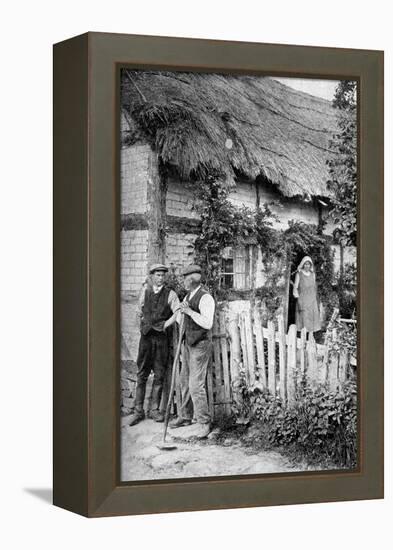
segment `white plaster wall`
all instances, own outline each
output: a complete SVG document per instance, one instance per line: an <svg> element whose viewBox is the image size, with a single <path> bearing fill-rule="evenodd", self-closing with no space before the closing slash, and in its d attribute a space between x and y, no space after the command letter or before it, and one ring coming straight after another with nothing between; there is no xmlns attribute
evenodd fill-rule
<svg viewBox="0 0 393 550"><path fill-rule="evenodd" d="M278 228L286 230L290 220L300 221L311 224L318 225L318 209L310 202L305 202L297 198L295 199L287 199L283 198L278 202L278 195L270 190L267 189L261 185L259 189L260 201L261 205L265 204L269 204L272 211L277 216L278 220L274 225Z"/></svg>
<svg viewBox="0 0 393 550"><path fill-rule="evenodd" d="M122 147L120 154L121 199L121 214L140 213L145 213L147 209L147 181L149 173L149 164L150 156L154 154L148 144L136 144L129 147Z"/></svg>
<svg viewBox="0 0 393 550"><path fill-rule="evenodd" d="M199 218L198 214L192 210L194 196L193 191L193 184L188 182L184 182L170 178L168 181L166 203L166 210L168 215L197 219Z"/></svg>

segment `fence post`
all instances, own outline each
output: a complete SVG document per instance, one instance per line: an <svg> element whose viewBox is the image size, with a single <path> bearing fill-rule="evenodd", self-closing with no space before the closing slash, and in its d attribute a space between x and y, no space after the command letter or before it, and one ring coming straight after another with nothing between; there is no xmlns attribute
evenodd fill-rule
<svg viewBox="0 0 393 550"><path fill-rule="evenodd" d="M309 382L313 385L317 385L318 381L317 353L315 340L312 332L310 332L309 337L307 349L308 353L308 370Z"/></svg>
<svg viewBox="0 0 393 550"><path fill-rule="evenodd" d="M214 402L213 379L213 372L212 374L213 365L212 356L211 356L208 364L207 373L207 387L208 403L209 411L211 418L212 422L214 420L215 412Z"/></svg>
<svg viewBox="0 0 393 550"><path fill-rule="evenodd" d="M274 397L276 394L276 383L275 360L275 329L273 321L268 321L268 382L269 390Z"/></svg>
<svg viewBox="0 0 393 550"><path fill-rule="evenodd" d="M258 366L259 380L263 387L267 389L266 367L265 363L265 359L263 339L263 330L259 311L256 307L254 310L254 323L253 325L256 342L257 356Z"/></svg>
<svg viewBox="0 0 393 550"><path fill-rule="evenodd" d="M324 385L326 385L327 381L328 373L328 361L327 363L328 354L327 345L324 345L323 347L322 362L319 369L319 382Z"/></svg>
<svg viewBox="0 0 393 550"><path fill-rule="evenodd" d="M249 375L247 350L245 324L244 317L243 313L239 313L240 340L242 355L242 366L245 372L247 383L250 384L250 380Z"/></svg>
<svg viewBox="0 0 393 550"><path fill-rule="evenodd" d="M252 327L251 320L251 312L244 312L244 321L246 341L247 355L247 367L249 374L250 385L253 386L255 383L256 378L255 373L255 362L254 347Z"/></svg>
<svg viewBox="0 0 393 550"><path fill-rule="evenodd" d="M297 338L296 325L291 325L288 332L287 361L287 397L288 405L292 405L295 401L296 383L296 352Z"/></svg>
<svg viewBox="0 0 393 550"><path fill-rule="evenodd" d="M337 389L338 383L338 354L335 352L331 352L330 355L328 366L328 386L330 391L334 391Z"/></svg>
<svg viewBox="0 0 393 550"><path fill-rule="evenodd" d="M220 332L218 320L218 316L217 311L214 318L213 331L213 349L214 367L214 371L215 377L213 377L213 392L215 388L216 398L216 403L223 403L225 399L223 383L222 369L220 351L220 335L219 337ZM222 411L225 407L221 405L217 410L217 412L222 413Z"/></svg>
<svg viewBox="0 0 393 550"><path fill-rule="evenodd" d="M240 342L239 325L238 314L231 318L228 324L228 328L230 339L230 367L232 383L239 375L239 371L241 363L241 353Z"/></svg>
<svg viewBox="0 0 393 550"><path fill-rule="evenodd" d="M218 321L219 321L218 326L220 335L221 349L222 360L223 374L224 383L225 403L225 410L227 415L230 415L231 411L231 390L229 370L228 359L228 349L225 318L224 312L220 310Z"/></svg>
<svg viewBox="0 0 393 550"><path fill-rule="evenodd" d="M348 357L348 353L346 350L342 350L339 356L338 373L338 377L340 384L344 384L347 378L347 371Z"/></svg>
<svg viewBox="0 0 393 550"><path fill-rule="evenodd" d="M307 332L305 327L301 330L300 341L300 348L299 352L300 358L300 371L301 375L305 375L306 373L306 363L305 359L306 345L306 334Z"/></svg>
<svg viewBox="0 0 393 550"><path fill-rule="evenodd" d="M284 404L287 400L287 378L286 355L286 343L284 323L284 319L281 314L278 318L278 328L279 350L279 380L280 396Z"/></svg>
<svg viewBox="0 0 393 550"><path fill-rule="evenodd" d="M330 351L328 343L329 335L332 331L332 327L337 317L339 312L338 308L334 308L331 318L327 326L324 342L325 349L324 352L321 373L321 380L327 384L329 380L328 366L329 358L329 353Z"/></svg>
<svg viewBox="0 0 393 550"><path fill-rule="evenodd" d="M338 355L337 351L330 350L329 356L328 369L328 386L331 392L332 391L336 390L338 385ZM333 343L337 338L337 333L336 329L332 329L332 335Z"/></svg>

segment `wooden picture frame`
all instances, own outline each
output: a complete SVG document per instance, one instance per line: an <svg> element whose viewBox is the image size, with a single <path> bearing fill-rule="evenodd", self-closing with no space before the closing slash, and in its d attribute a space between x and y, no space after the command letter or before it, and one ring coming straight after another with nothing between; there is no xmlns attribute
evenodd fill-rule
<svg viewBox="0 0 393 550"><path fill-rule="evenodd" d="M366 499L383 498L383 52L373 51L98 33L88 33L54 45L54 414L54 505L90 517ZM360 366L359 465L357 470L264 475L125 483L119 481L119 285L119 152L117 148L119 85L119 68L123 66L177 70L208 71L339 79L356 79L359 83L359 240L359 287L358 297L359 323L358 362Z"/></svg>

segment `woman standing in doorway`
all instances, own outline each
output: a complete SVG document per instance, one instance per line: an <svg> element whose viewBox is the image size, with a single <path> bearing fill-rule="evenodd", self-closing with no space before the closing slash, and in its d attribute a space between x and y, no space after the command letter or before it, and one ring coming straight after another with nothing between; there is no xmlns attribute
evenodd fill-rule
<svg viewBox="0 0 393 550"><path fill-rule="evenodd" d="M300 263L298 267L294 283L293 296L297 298L296 311L296 324L298 332L306 327L307 332L315 332L321 330L321 325L317 297L317 288L314 268L312 260L309 256L305 256Z"/></svg>

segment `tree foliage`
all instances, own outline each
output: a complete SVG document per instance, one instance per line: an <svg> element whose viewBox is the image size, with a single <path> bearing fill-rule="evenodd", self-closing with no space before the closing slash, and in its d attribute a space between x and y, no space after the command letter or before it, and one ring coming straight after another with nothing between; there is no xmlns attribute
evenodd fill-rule
<svg viewBox="0 0 393 550"><path fill-rule="evenodd" d="M336 89L333 105L337 113L338 133L333 136L329 146L333 153L328 160L330 178L328 182L328 188L333 192L331 216L334 222L338 227L336 234L339 241L344 245L356 245L357 225L357 116L356 81L340 81Z"/></svg>

